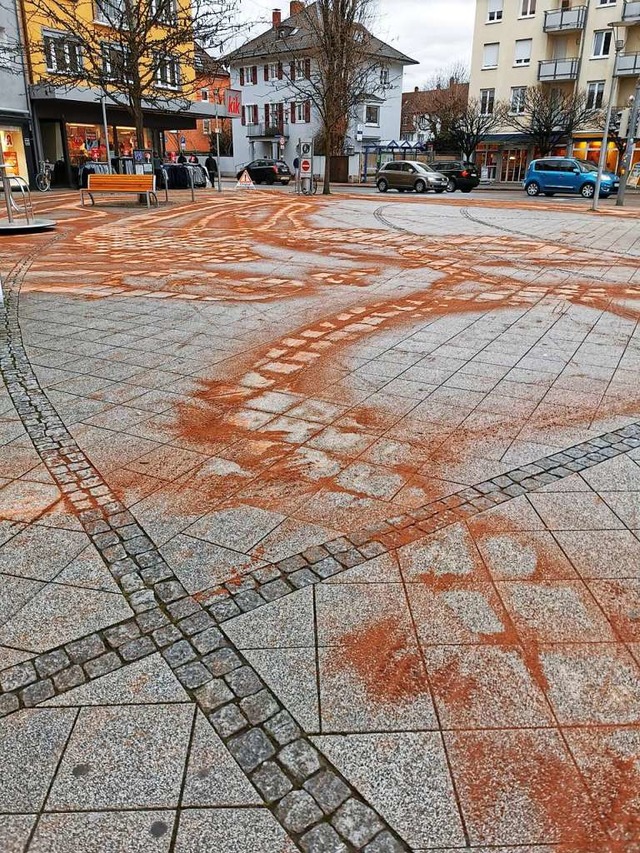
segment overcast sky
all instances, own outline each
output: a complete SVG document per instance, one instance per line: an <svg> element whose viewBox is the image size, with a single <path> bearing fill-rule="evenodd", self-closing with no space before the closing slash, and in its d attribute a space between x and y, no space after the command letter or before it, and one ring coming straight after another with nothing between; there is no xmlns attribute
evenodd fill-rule
<svg viewBox="0 0 640 853"><path fill-rule="evenodd" d="M403 90L407 91L428 81L433 72L458 60L469 63L470 58L475 4L474 0L374 0L378 8L376 26L372 27L374 34L419 62L419 66L408 66L405 70ZM239 0L243 16L249 20L263 20L265 25L270 25L272 8L281 8L284 17L288 15L289 0Z"/></svg>

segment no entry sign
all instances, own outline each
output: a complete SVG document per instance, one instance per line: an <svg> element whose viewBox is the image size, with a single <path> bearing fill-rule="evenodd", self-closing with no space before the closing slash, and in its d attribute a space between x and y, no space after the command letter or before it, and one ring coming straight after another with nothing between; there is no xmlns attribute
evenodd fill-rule
<svg viewBox="0 0 640 853"><path fill-rule="evenodd" d="M300 164L300 168L301 174L306 175L310 174L312 170L312 163L311 159L307 158L303 158Z"/></svg>

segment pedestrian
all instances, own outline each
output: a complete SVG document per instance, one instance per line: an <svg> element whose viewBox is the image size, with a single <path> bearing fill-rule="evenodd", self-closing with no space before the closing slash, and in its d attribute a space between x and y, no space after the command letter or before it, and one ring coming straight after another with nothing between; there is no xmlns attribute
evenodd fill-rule
<svg viewBox="0 0 640 853"><path fill-rule="evenodd" d="M214 186L217 178L218 172L217 161L212 150L210 152L204 164L211 182L212 187Z"/></svg>
<svg viewBox="0 0 640 853"><path fill-rule="evenodd" d="M194 153L189 156L188 161L191 164L199 164L199 162L198 158L195 153Z"/></svg>
<svg viewBox="0 0 640 853"><path fill-rule="evenodd" d="M183 151L182 153L182 150L177 159L177 162L181 164L185 164L187 161L187 159Z"/></svg>

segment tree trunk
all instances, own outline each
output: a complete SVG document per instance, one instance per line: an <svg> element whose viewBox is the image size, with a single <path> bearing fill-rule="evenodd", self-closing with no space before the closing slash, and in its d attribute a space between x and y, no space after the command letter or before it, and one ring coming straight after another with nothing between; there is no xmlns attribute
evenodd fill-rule
<svg viewBox="0 0 640 853"><path fill-rule="evenodd" d="M329 195L331 191L330 186L331 154L330 156L331 146L330 148L331 141L331 135L329 130L325 127L324 134L325 166L324 171L323 195Z"/></svg>
<svg viewBox="0 0 640 853"><path fill-rule="evenodd" d="M131 110L134 123L137 147L140 149L144 149L145 145L144 132L144 122L141 99L139 100L136 98L132 103Z"/></svg>

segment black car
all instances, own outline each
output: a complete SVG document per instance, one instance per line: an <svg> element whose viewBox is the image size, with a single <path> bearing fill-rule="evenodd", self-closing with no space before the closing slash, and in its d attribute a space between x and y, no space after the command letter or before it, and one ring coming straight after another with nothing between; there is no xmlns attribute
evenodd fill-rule
<svg viewBox="0 0 640 853"><path fill-rule="evenodd" d="M466 193L477 187L480 182L478 171L475 165L466 161L443 161L430 164L432 168L445 175L448 179L447 192L454 192L458 189Z"/></svg>
<svg viewBox="0 0 640 853"><path fill-rule="evenodd" d="M288 185L292 179L292 174L288 166L284 161L264 158L252 161L243 167L237 174L238 180L246 170L255 184L260 184L264 183L269 184L279 183L284 185Z"/></svg>

